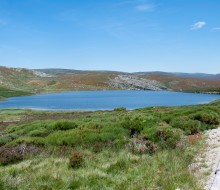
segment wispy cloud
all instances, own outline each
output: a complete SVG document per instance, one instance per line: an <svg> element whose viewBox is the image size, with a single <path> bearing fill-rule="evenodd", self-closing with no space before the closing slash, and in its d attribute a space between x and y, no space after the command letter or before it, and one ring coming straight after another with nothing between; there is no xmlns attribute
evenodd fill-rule
<svg viewBox="0 0 220 190"><path fill-rule="evenodd" d="M129 6L139 12L151 12L155 10L155 4L151 3L147 0L127 0L123 1L119 3L116 4L116 6Z"/></svg>
<svg viewBox="0 0 220 190"><path fill-rule="evenodd" d="M155 6L153 4L149 4L145 3L144 4L140 4L135 7L136 10L140 12L147 12L154 11Z"/></svg>
<svg viewBox="0 0 220 190"><path fill-rule="evenodd" d="M206 22L202 21L198 22L194 24L191 26L191 30L195 30L200 29L206 25Z"/></svg>

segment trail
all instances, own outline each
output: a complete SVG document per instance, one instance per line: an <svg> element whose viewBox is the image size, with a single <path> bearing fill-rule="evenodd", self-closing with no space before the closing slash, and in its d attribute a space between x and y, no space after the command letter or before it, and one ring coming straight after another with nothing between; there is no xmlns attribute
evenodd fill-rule
<svg viewBox="0 0 220 190"><path fill-rule="evenodd" d="M220 180L219 175L220 177L220 171L216 174L215 175L216 170L219 166L220 158L220 128L215 129L209 130L205 132L206 140L206 145L204 149L201 153L196 156L193 166L195 174L198 178L201 185L202 189L207 190L220 190Z"/></svg>

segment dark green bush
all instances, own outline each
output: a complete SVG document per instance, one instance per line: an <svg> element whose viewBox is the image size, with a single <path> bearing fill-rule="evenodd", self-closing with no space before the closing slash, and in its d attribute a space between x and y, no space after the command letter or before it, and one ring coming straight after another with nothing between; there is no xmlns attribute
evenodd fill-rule
<svg viewBox="0 0 220 190"><path fill-rule="evenodd" d="M122 107L118 107L113 110L115 111L126 111L126 108Z"/></svg>
<svg viewBox="0 0 220 190"><path fill-rule="evenodd" d="M13 134L6 134L6 135L1 137L0 140L0 146L4 145L11 141L12 141L18 137L17 135Z"/></svg>
<svg viewBox="0 0 220 190"><path fill-rule="evenodd" d="M68 130L77 128L78 126L75 122L69 121L59 121L56 123L55 124L54 128L57 130Z"/></svg>
<svg viewBox="0 0 220 190"><path fill-rule="evenodd" d="M83 123L82 128L93 129L101 129L102 127L100 124L92 122L88 122L84 124Z"/></svg>
<svg viewBox="0 0 220 190"><path fill-rule="evenodd" d="M69 159L69 163L70 167L74 168L78 168L82 166L83 164L84 159L84 155L83 153L78 151L74 151L71 155Z"/></svg>
<svg viewBox="0 0 220 190"><path fill-rule="evenodd" d="M213 112L208 112L210 113L204 112L199 112L193 115L193 119L200 121L203 123L210 125L219 125L219 115L217 113Z"/></svg>
<svg viewBox="0 0 220 190"><path fill-rule="evenodd" d="M7 136L4 136L0 138L0 146L4 145L12 140L11 139L11 138Z"/></svg>
<svg viewBox="0 0 220 190"><path fill-rule="evenodd" d="M192 120L187 117L183 116L184 117L179 117L173 120L170 124L172 127L178 128L183 130L186 135L192 135L198 133L201 129L201 122L196 120Z"/></svg>
<svg viewBox="0 0 220 190"><path fill-rule="evenodd" d="M170 126L157 126L159 127L155 127L149 128L144 130L143 133L149 140L158 144L163 148L174 148L178 147L181 142L182 145L183 136L184 138L183 131L180 129L173 128Z"/></svg>
<svg viewBox="0 0 220 190"><path fill-rule="evenodd" d="M31 131L28 135L32 137L45 137L51 133L53 131L50 131L46 129L37 129L32 131Z"/></svg>
<svg viewBox="0 0 220 190"><path fill-rule="evenodd" d="M125 117L121 120L121 126L126 129L129 129L131 134L130 134L131 136L135 134L136 133L140 133L143 129L144 121L142 117L134 116L136 117L127 116Z"/></svg>

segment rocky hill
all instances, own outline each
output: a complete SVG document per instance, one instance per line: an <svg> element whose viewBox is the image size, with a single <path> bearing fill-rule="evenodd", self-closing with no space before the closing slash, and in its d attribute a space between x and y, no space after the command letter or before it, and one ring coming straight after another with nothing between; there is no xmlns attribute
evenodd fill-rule
<svg viewBox="0 0 220 190"><path fill-rule="evenodd" d="M191 74L187 75L188 74L172 74L159 72L141 73L127 73L112 71L86 71L63 69L41 69L35 70L16 68L12 68L4 67L0 66L0 88L4 89L8 89L8 91L15 91L31 93L42 93L62 91L87 90L97 90L120 89L150 90L167 90L182 91L215 92L220 92L220 80L219 75L199 74L201 75L195 74L196 75Z"/></svg>
<svg viewBox="0 0 220 190"><path fill-rule="evenodd" d="M113 88L122 89L133 89L138 90L136 89L147 90L168 90L168 88L166 86L159 82L154 80L145 79L135 75L119 75L113 79L110 80L109 85L113 87Z"/></svg>

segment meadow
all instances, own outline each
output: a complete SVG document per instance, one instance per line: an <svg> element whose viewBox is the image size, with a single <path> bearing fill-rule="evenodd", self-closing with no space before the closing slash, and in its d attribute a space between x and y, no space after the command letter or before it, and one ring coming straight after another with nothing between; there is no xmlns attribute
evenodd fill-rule
<svg viewBox="0 0 220 190"><path fill-rule="evenodd" d="M78 112L57 112L10 109L5 109L0 111L0 189L15 190L25 190L30 189L43 190L90 189L88 190L107 189L154 190L158 189L167 190L174 190L178 188L182 190L197 190L201 189L194 174L196 171L188 169L194 157L204 146L202 132L206 130L215 128L219 126L220 118L220 100L209 104L191 106L171 107L154 107L132 110L127 110L124 108L117 108L112 111Z"/></svg>

